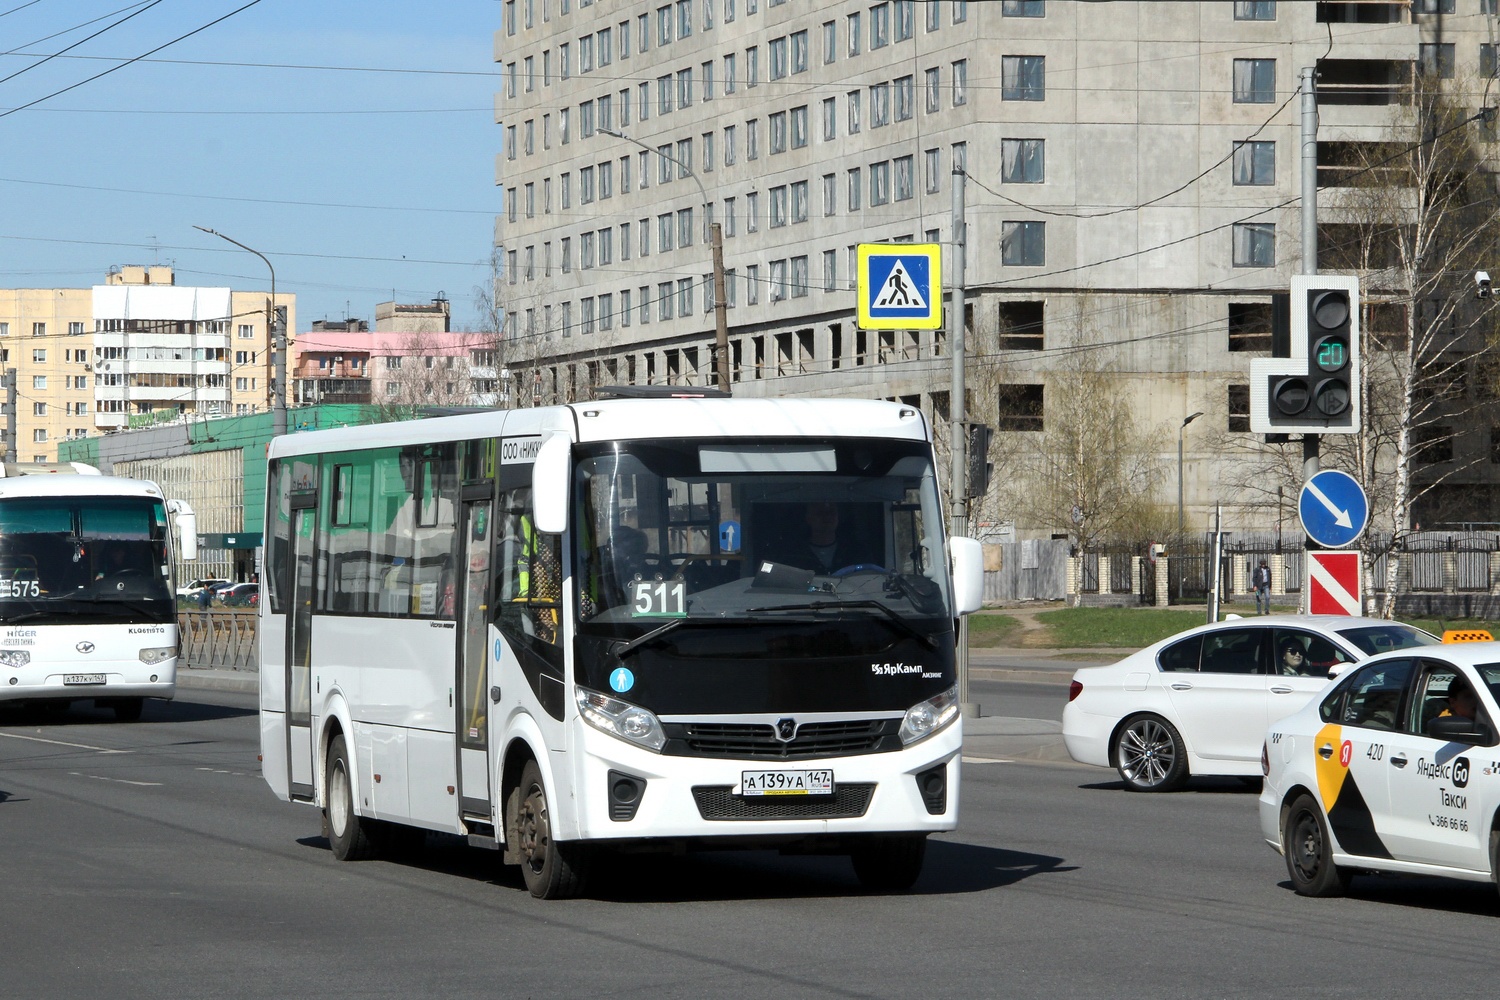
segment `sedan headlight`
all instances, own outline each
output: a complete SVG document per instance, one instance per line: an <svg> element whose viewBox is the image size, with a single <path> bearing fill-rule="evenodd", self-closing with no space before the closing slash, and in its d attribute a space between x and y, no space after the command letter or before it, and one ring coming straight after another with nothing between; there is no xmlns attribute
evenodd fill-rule
<svg viewBox="0 0 1500 1000"><path fill-rule="evenodd" d="M610 735L659 753L667 740L660 722L651 711L601 693L577 687L575 697L582 718L590 725Z"/></svg>
<svg viewBox="0 0 1500 1000"><path fill-rule="evenodd" d="M23 650L0 650L0 664L13 668L19 668L28 665L30 661L30 652Z"/></svg>
<svg viewBox="0 0 1500 1000"><path fill-rule="evenodd" d="M158 647L139 650L139 660L147 665L159 663L177 655L177 647Z"/></svg>
<svg viewBox="0 0 1500 1000"><path fill-rule="evenodd" d="M949 725L959 714L956 686L907 710L899 731L901 742L908 745L928 737Z"/></svg>

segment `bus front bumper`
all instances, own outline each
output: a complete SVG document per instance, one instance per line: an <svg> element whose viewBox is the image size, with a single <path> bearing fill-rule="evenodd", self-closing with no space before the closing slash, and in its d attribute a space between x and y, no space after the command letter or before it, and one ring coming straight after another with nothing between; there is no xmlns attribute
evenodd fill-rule
<svg viewBox="0 0 1500 1000"><path fill-rule="evenodd" d="M177 658L173 657L153 664L143 664L139 659L123 660L101 660L87 663L73 662L62 664L35 661L21 669L0 669L0 700L103 699L137 697L172 699L175 695Z"/></svg>
<svg viewBox="0 0 1500 1000"><path fill-rule="evenodd" d="M934 833L957 828L962 724L958 719L936 734L898 751L791 761L674 756L653 753L602 732L575 718L573 756L577 839L701 841L710 848L714 841L814 840L881 833ZM832 794L743 795L745 773L770 771L832 771Z"/></svg>

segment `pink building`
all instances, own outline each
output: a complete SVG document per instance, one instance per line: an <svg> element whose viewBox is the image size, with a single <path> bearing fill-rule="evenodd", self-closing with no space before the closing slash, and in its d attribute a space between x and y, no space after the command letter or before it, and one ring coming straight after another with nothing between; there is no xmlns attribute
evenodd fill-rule
<svg viewBox="0 0 1500 1000"><path fill-rule="evenodd" d="M497 340L493 335L467 332L369 332L363 323L355 320L332 329L325 322L297 335L291 351L291 380L295 405L313 405L318 403L415 404L494 406L502 402L502 372L497 369Z"/></svg>

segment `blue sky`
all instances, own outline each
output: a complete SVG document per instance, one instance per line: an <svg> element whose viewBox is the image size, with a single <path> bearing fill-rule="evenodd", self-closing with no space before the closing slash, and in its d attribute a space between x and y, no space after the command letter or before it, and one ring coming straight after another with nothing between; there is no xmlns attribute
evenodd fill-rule
<svg viewBox="0 0 1500 1000"><path fill-rule="evenodd" d="M23 110L14 110L158 47L246 5L245 0L52 0L0 0L0 287L83 287L100 282L112 264L172 264L179 283L266 289L270 274L261 260L193 227L210 227L264 253L275 266L278 292L296 292L299 329L323 318L373 318L377 301L423 302L443 294L452 302L455 329L478 322L473 293L486 279L494 218L502 203L493 168L501 137L492 115L499 79L492 58L492 35L500 20L498 0L440 0L432 5L376 0L265 0L133 64ZM40 60L133 13L137 15L49 62Z"/></svg>

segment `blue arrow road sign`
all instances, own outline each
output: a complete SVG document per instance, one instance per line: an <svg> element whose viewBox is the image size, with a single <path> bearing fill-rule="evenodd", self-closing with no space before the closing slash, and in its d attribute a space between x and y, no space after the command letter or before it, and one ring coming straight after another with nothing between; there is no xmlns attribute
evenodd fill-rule
<svg viewBox="0 0 1500 1000"><path fill-rule="evenodd" d="M1312 541L1326 547L1342 547L1350 544L1362 534L1368 522L1369 506L1364 490L1354 478L1343 472L1335 470L1323 470L1311 477L1304 486L1299 497L1299 515L1305 531Z"/></svg>

